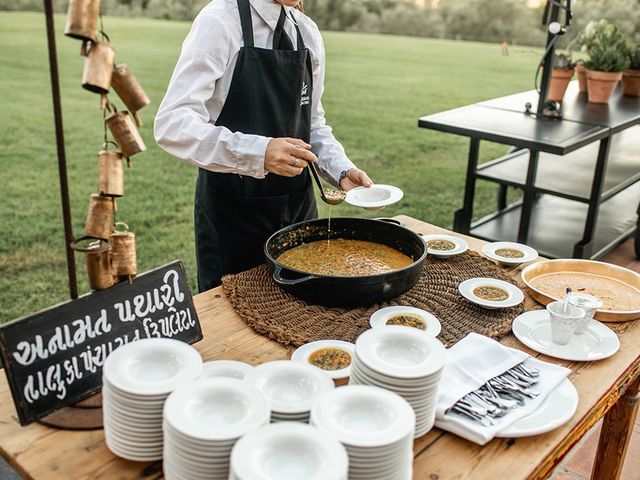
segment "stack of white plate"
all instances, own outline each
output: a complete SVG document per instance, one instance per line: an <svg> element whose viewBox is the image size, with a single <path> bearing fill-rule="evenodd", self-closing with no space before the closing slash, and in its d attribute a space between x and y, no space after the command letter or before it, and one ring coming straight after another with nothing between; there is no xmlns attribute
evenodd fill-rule
<svg viewBox="0 0 640 480"><path fill-rule="evenodd" d="M199 378L225 377L238 379L242 380L247 372L253 369L254 367L244 362L229 360L218 360L214 361L204 362L202 372Z"/></svg>
<svg viewBox="0 0 640 480"><path fill-rule="evenodd" d="M191 346L181 341L169 339L145 339L122 346L109 355L103 367L103 409L105 438L108 448L115 454L126 459L138 461L149 461L161 459L163 449L162 413L165 400L174 389L197 378L202 368L202 360L200 354Z"/></svg>
<svg viewBox="0 0 640 480"><path fill-rule="evenodd" d="M269 400L271 411L271 422L286 421L308 422L311 408L318 397L335 387L333 380L323 371L309 364L302 364L285 360L268 362L257 366L245 374L244 381L255 387L266 395Z"/></svg>
<svg viewBox="0 0 640 480"><path fill-rule="evenodd" d="M439 383L446 358L446 351L441 342L416 329L402 326L386 326L386 328L366 330L357 340L349 385L373 385L395 392L407 400L414 409L416 416L416 424L415 433L416 437L422 436L432 428L435 420L435 412Z"/></svg>
<svg viewBox="0 0 640 480"><path fill-rule="evenodd" d="M283 422L268 425L245 435L234 446L231 457L231 469L229 480L347 480L348 468L348 456L344 446L337 440L309 425L291 422Z"/></svg>
<svg viewBox="0 0 640 480"><path fill-rule="evenodd" d="M227 480L229 476L229 464L231 451L237 440L247 432L269 423L270 413L268 400L261 392L237 379L218 377L193 382L173 392L166 401L164 409L164 451L163 466L165 478L180 480L197 480L202 479Z"/></svg>
<svg viewBox="0 0 640 480"><path fill-rule="evenodd" d="M310 423L321 431L341 441L347 450L349 458L349 480L408 480L412 479L413 463L413 443L415 423L415 414L407 401L395 393L372 386L346 386L327 393L320 398L312 407Z"/></svg>

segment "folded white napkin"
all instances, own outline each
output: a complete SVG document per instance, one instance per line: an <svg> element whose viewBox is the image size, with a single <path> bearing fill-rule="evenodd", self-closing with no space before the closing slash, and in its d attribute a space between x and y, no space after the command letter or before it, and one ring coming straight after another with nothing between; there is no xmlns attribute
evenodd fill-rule
<svg viewBox="0 0 640 480"><path fill-rule="evenodd" d="M440 383L435 425L480 445L484 445L517 420L528 415L538 408L550 392L556 388L570 373L569 369L538 360L519 350L507 347L487 337L475 333L471 333L450 348ZM540 371L539 381L530 388L542 392L534 399L527 399L524 405L509 411L505 416L493 419L495 425L485 426L479 422L457 415L445 415L445 411L467 394L477 389L490 379L525 361L531 366Z"/></svg>

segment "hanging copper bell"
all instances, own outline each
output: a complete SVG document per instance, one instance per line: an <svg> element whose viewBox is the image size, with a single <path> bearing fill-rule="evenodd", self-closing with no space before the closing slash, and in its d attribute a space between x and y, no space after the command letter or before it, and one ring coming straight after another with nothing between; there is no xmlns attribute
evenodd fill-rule
<svg viewBox="0 0 640 480"><path fill-rule="evenodd" d="M67 21L64 33L68 36L86 41L96 41L96 27L100 10L100 0L70 0L67 15Z"/></svg>
<svg viewBox="0 0 640 480"><path fill-rule="evenodd" d="M146 147L138 130L132 120L128 111L117 111L105 119L105 120L123 156L127 158L146 150Z"/></svg>
<svg viewBox="0 0 640 480"><path fill-rule="evenodd" d="M110 90L113 68L113 62L115 54L115 50L108 41L96 41L91 43L86 52L84 52L86 56L82 78L82 87L95 93L106 94Z"/></svg>
<svg viewBox="0 0 640 480"><path fill-rule="evenodd" d="M129 111L134 116L137 126L141 127L142 123L137 115L137 111L150 103L150 99L145 92L129 68L127 64L114 65L111 82L113 88L119 97L123 102Z"/></svg>
<svg viewBox="0 0 640 480"><path fill-rule="evenodd" d="M108 242L97 242L89 246L86 250L86 262L89 285L92 290L102 290L110 287L114 284L109 246Z"/></svg>
<svg viewBox="0 0 640 480"><path fill-rule="evenodd" d="M111 197L92 194L86 222L85 231L86 235L94 238L108 240L112 231L115 206L115 199Z"/></svg>
<svg viewBox="0 0 640 480"><path fill-rule="evenodd" d="M124 195L124 177L123 156L120 151L109 151L106 143L104 149L98 152L99 188L99 192L101 196L119 197Z"/></svg>
<svg viewBox="0 0 640 480"><path fill-rule="evenodd" d="M110 239L111 247L112 274L116 277L131 277L137 274L136 244L135 233L128 231L128 226L121 221L116 224L116 229L111 235ZM117 230L118 226L124 226L125 230Z"/></svg>

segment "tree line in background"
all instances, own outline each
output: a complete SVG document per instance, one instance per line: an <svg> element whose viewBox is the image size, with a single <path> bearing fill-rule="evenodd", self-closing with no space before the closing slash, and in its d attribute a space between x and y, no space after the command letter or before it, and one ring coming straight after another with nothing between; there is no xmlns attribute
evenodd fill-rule
<svg viewBox="0 0 640 480"><path fill-rule="evenodd" d="M528 8L523 0L440 0L437 8L433 8L430 1L425 2L429 6L422 6L412 0L304 0L305 12L314 19L322 30L351 31L494 42L506 41L512 44L543 46L547 35L541 24L542 9ZM564 44L579 33L590 20L604 18L619 25L624 32L636 37L640 35L640 0L579 0L574 2L574 21L566 37ZM191 20L208 1L204 0L102 0L104 14L130 16L135 15L174 20ZM42 0L0 0L0 10L42 10ZM54 0L55 10L62 12L66 11L68 0Z"/></svg>

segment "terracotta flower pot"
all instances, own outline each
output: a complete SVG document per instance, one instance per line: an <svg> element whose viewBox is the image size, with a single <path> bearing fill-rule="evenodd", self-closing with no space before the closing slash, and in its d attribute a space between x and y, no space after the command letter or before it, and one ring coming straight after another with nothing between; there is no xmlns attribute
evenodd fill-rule
<svg viewBox="0 0 640 480"><path fill-rule="evenodd" d="M579 84L579 90L582 94L582 92L587 92L587 87L588 89L587 82L586 73L586 69L584 65L580 63L576 67L577 76Z"/></svg>
<svg viewBox="0 0 640 480"><path fill-rule="evenodd" d="M622 75L622 72L607 72L593 71L587 69L588 97L588 101L592 103L606 104L613 93Z"/></svg>
<svg viewBox="0 0 640 480"><path fill-rule="evenodd" d="M563 98L569 83L572 78L574 73L574 69L559 69L553 68L548 94L548 100L559 101L561 102Z"/></svg>
<svg viewBox="0 0 640 480"><path fill-rule="evenodd" d="M624 95L636 97L640 96L640 70L634 70L628 69L623 72L622 79L622 90Z"/></svg>

